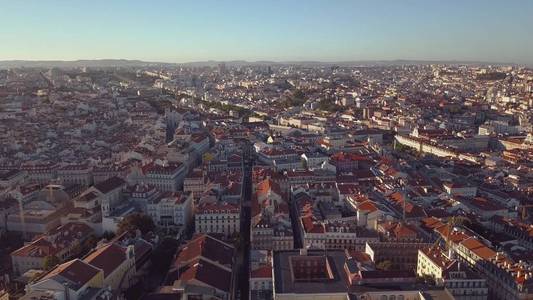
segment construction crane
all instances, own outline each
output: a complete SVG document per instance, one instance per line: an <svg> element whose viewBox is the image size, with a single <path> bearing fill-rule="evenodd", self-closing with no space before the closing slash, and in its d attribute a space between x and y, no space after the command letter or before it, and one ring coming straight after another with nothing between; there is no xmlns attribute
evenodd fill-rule
<svg viewBox="0 0 533 300"><path fill-rule="evenodd" d="M469 219L467 218L462 216L456 215L458 216L452 216L450 219L449 224L450 222L450 227L447 233L446 240L446 246L449 251L450 245L450 235L456 225L462 225L466 219L467 220Z"/></svg>
<svg viewBox="0 0 533 300"><path fill-rule="evenodd" d="M448 231L446 232L446 236L444 240L445 242L445 246L446 250L450 251L450 237L451 233L456 225L461 225L465 221L469 219L465 217L457 215L458 216L453 216L451 217L446 225L447 226L449 227ZM442 236L440 236L431 247L432 250L436 248L440 243L442 239Z"/></svg>

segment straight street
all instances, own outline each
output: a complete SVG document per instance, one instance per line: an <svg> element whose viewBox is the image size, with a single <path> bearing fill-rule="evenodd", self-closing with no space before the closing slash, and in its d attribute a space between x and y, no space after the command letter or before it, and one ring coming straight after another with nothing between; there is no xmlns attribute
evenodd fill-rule
<svg viewBox="0 0 533 300"><path fill-rule="evenodd" d="M238 292L237 299L249 299L249 265L250 243L251 208L252 184L251 178L252 178L252 163L249 156L249 151L244 151L245 154L243 158L243 192L241 200L240 221L241 222L240 227L239 246L237 250L237 268L238 272L236 284L236 289Z"/></svg>

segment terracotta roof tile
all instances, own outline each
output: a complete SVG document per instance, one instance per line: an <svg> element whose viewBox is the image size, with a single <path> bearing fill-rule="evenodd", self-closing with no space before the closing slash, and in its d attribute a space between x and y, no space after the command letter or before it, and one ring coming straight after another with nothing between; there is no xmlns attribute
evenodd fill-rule
<svg viewBox="0 0 533 300"><path fill-rule="evenodd" d="M175 261L175 265L178 266L200 257L204 257L212 261L220 263L222 265L231 266L233 262L233 258L234 248L229 245L210 236L205 234L204 234L193 237L193 239L183 246Z"/></svg>
<svg viewBox="0 0 533 300"><path fill-rule="evenodd" d="M112 243L101 247L97 249L84 258L84 261L104 271L104 277L108 276L126 260L126 249L116 244Z"/></svg>

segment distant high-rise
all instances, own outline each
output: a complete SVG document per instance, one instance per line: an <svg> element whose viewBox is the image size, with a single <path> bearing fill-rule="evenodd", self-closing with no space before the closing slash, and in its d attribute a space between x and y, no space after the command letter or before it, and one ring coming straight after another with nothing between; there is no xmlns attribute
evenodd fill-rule
<svg viewBox="0 0 533 300"><path fill-rule="evenodd" d="M218 70L220 74L225 74L227 73L227 69L226 64L222 62L223 63L219 63L218 66Z"/></svg>
<svg viewBox="0 0 533 300"><path fill-rule="evenodd" d="M371 118L373 113L371 109L371 108L366 107L364 108L363 109L363 119L369 119Z"/></svg>

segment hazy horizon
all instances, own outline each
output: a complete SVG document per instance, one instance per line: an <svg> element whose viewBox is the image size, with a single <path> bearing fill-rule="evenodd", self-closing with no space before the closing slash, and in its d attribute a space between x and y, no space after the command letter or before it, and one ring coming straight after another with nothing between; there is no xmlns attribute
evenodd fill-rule
<svg viewBox="0 0 533 300"><path fill-rule="evenodd" d="M533 2L519 0L503 3L496 1L448 1L441 3L422 1L378 1L370 3L355 1L272 1L264 2L234 1L228 4L217 1L200 1L192 3L185 1L160 1L148 3L141 1L93 1L89 2L33 1L26 2L1 0L0 26L10 29L1 32L0 60L68 60L121 59L176 63L213 60L218 61L244 60L249 61L318 61L322 62L404 60L441 61L473 61L526 64L533 64L533 42L531 38L533 25Z"/></svg>

